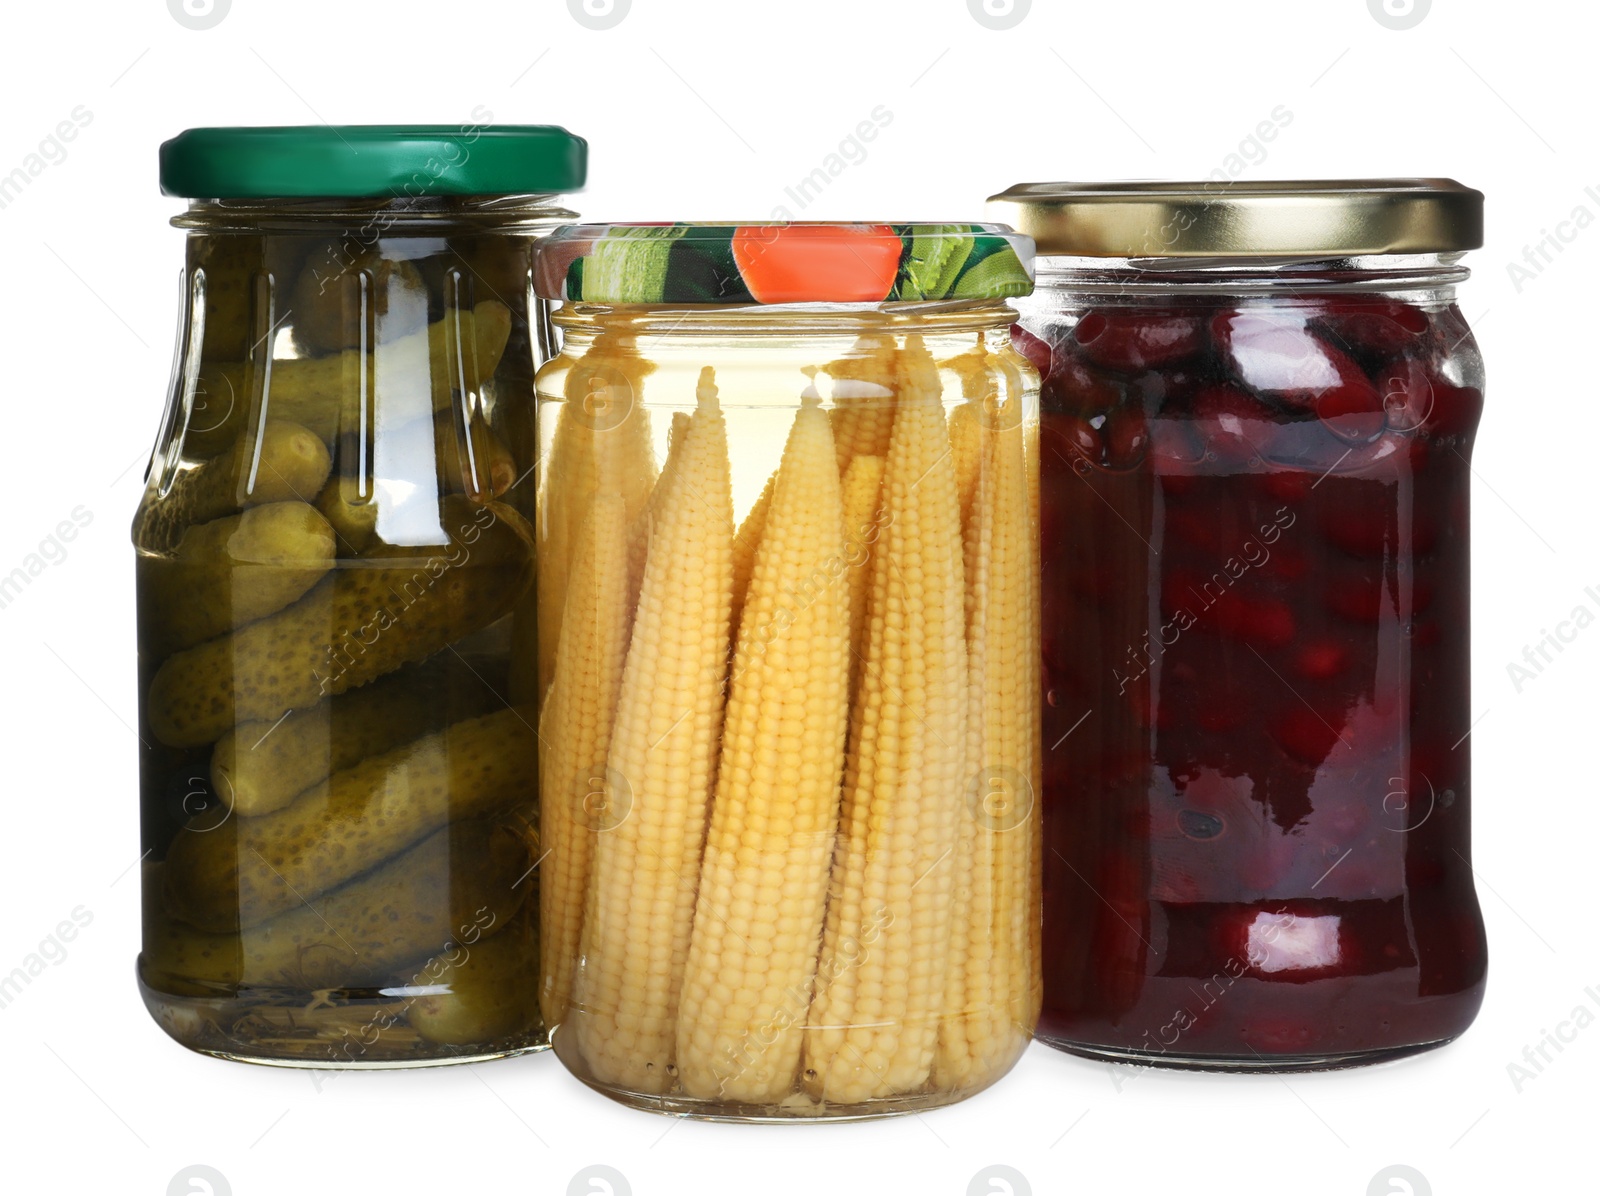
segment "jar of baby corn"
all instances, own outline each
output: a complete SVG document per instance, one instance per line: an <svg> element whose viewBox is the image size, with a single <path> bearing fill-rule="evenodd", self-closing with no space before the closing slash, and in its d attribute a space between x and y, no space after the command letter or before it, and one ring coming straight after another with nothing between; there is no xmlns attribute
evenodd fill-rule
<svg viewBox="0 0 1600 1196"><path fill-rule="evenodd" d="M1028 1041L1038 1012L1039 560L1037 517L1037 374L1010 345L1007 298L1031 291L1031 243L1002 226L811 224L772 226L681 225L568 227L541 244L534 273L564 347L538 374L537 669L541 764L541 1008L563 1063L588 1084L635 1108L725 1119L859 1118L938 1107L979 1091L1010 1069Z"/></svg>

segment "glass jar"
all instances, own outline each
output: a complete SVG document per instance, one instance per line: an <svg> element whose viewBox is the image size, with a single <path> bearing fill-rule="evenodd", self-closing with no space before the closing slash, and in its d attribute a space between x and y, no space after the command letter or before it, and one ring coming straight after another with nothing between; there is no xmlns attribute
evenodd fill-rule
<svg viewBox="0 0 1600 1196"><path fill-rule="evenodd" d="M139 983L148 1009L169 1035L196 1051L254 1062L365 1068L487 1059L548 1045L538 1014L534 711L512 697L513 622L531 618L532 515L533 379L537 338L529 323L532 243L567 214L552 193L582 184L585 143L554 127L382 127L192 130L162 147L162 190L196 198L175 224L189 232L172 387L133 530L137 559L144 917Z"/></svg>
<svg viewBox="0 0 1600 1196"><path fill-rule="evenodd" d="M1000 227L799 224L782 226L593 226L561 230L539 248L539 294L561 301L562 353L539 372L539 555L543 872L541 1003L560 1058L582 1081L644 1110L733 1120L859 1118L942 1106L984 1088L1010 1068L1029 1040L1038 1007L1036 374L1009 344L1007 297L1030 289L1031 246Z"/></svg>
<svg viewBox="0 0 1600 1196"><path fill-rule="evenodd" d="M1455 299L1463 251L1481 244L1481 194L1442 179L1323 183L1028 185L995 197L998 209L1040 240L1039 291L1021 303L1018 343L1047 377L1043 389L1045 880L1043 1040L1073 1053L1146 1065L1245 1070L1316 1069L1365 1064L1451 1041L1472 1022L1485 991L1486 947L1470 862L1469 459L1482 405L1482 361Z"/></svg>

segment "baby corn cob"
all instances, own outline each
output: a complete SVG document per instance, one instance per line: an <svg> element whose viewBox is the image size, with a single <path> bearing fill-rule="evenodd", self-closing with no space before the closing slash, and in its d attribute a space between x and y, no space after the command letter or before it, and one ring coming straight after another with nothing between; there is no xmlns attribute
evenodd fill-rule
<svg viewBox="0 0 1600 1196"><path fill-rule="evenodd" d="M756 558L765 530L778 476L776 472L770 476L761 493L736 532L733 547L734 590L733 595L733 624L736 634L749 588Z"/></svg>
<svg viewBox="0 0 1600 1196"><path fill-rule="evenodd" d="M951 448L964 529L968 525L978 487L981 468L983 407L982 400L969 399L953 408L949 418Z"/></svg>
<svg viewBox="0 0 1600 1196"><path fill-rule="evenodd" d="M896 360L898 354L893 335L872 334L858 338L849 355L823 367L833 381L831 414L839 472L843 475L853 457L866 454L883 456L887 453L895 415Z"/></svg>
<svg viewBox="0 0 1600 1196"><path fill-rule="evenodd" d="M996 400L996 374L999 360L987 353L981 334L974 348L946 360L940 365L959 376L965 401L952 410L949 418L951 446L961 506L969 624L973 613L973 571L976 559L972 514L980 473L983 466L985 404Z"/></svg>
<svg viewBox="0 0 1600 1196"><path fill-rule="evenodd" d="M1038 578L1037 535L1031 505L1020 386L1012 388L1003 405L987 399L980 434L981 461L968 531L970 706L967 725L969 767L973 772L957 855L957 898L936 1076L941 1087L953 1090L983 1087L1011 1065L1032 1031L1041 987L1032 937L1031 893L1038 828L1038 650L1035 635Z"/></svg>
<svg viewBox="0 0 1600 1196"><path fill-rule="evenodd" d="M540 872L541 1011L547 1026L556 1026L565 1018L580 942L593 824L592 796L603 793L606 761L626 650L630 617L625 502L619 494L600 494L580 532L576 558L571 570L555 673L541 718L541 835L548 854Z"/></svg>
<svg viewBox="0 0 1600 1196"><path fill-rule="evenodd" d="M648 416L642 400L642 383L654 367L634 351L631 339L603 334L569 371L539 500L537 634L539 653L538 693L542 694L552 679L574 542L598 491L622 493L630 524L643 510L656 477Z"/></svg>
<svg viewBox="0 0 1600 1196"><path fill-rule="evenodd" d="M664 464L643 510L629 527L629 552L630 606L636 604L647 558L651 528L659 517L662 505L681 464L681 444L691 417L686 412L675 411L672 415L669 428L668 451Z"/></svg>
<svg viewBox="0 0 1600 1196"><path fill-rule="evenodd" d="M796 417L770 498L738 637L715 802L712 807L677 1032L677 1068L682 1089L691 1096L773 1104L790 1095L796 1081L824 914L847 722L847 592L843 580L842 496L829 421L813 391Z"/></svg>
<svg viewBox="0 0 1600 1196"><path fill-rule="evenodd" d="M968 684L964 631L963 572L957 493L937 370L918 337L911 336L899 360L899 395L883 484L886 519L875 553L861 691L852 715L839 837L836 846L826 924L805 1048L805 1087L814 1098L849 1103L920 1090L930 1078L944 999L955 851L966 777L964 733Z"/></svg>
<svg viewBox="0 0 1600 1196"><path fill-rule="evenodd" d="M870 585L873 549L881 533L881 496L885 459L876 455L858 455L852 459L843 476L844 527L848 576L850 645L850 694L854 700L864 646L865 614Z"/></svg>
<svg viewBox="0 0 1600 1196"><path fill-rule="evenodd" d="M701 373L697 409L683 438L682 460L653 531L608 758L608 805L622 821L598 835L581 941L583 964L573 986L576 1041L596 1080L644 1093L662 1093L670 1087L677 1007L692 924L707 809L713 790L729 651L732 579L732 499L726 428L710 368Z"/></svg>

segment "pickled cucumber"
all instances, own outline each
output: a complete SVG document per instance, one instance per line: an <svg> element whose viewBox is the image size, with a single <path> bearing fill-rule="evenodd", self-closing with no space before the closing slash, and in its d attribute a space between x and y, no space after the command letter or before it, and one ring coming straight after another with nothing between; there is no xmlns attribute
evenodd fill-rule
<svg viewBox="0 0 1600 1196"><path fill-rule="evenodd" d="M137 571L146 650L161 653L185 649L270 614L297 600L333 566L334 534L326 519L304 502L282 502L253 507L243 513L192 526L184 532L170 557L143 557Z"/></svg>
<svg viewBox="0 0 1600 1196"><path fill-rule="evenodd" d="M470 288L466 293L509 303L525 303L531 287L532 254L534 243L533 239L470 235L452 238L450 245L454 258L447 268L453 268L458 264L465 267L465 285Z"/></svg>
<svg viewBox="0 0 1600 1196"><path fill-rule="evenodd" d="M437 474L454 493L462 493L480 501L505 494L517 479L518 473L512 454L502 439L482 419L470 420L464 438L457 428L453 410L438 411L434 418L434 440Z"/></svg>
<svg viewBox="0 0 1600 1196"><path fill-rule="evenodd" d="M229 730L216 744L209 769L213 787L235 815L251 817L279 810L312 785L371 756L391 750L441 726L444 710L456 718L476 717L504 706L505 682L499 671L481 661L469 664L448 649L420 665L406 667L376 681L292 714L278 723L248 722Z"/></svg>
<svg viewBox="0 0 1600 1196"><path fill-rule="evenodd" d="M222 931L254 925L341 884L420 839L449 820L483 815L531 797L536 769L536 740L530 711L512 707L484 717L465 720L392 751L368 758L304 792L285 808L252 819L231 818L213 830L180 832L166 858L166 905L170 912L200 929Z"/></svg>
<svg viewBox="0 0 1600 1196"><path fill-rule="evenodd" d="M411 1027L430 1042L453 1045L488 1042L530 1027L536 1019L537 1002L538 952L536 939L523 924L508 932L461 946L459 958L429 978L429 986L449 986L447 993L432 993L413 999L406 1017Z"/></svg>
<svg viewBox="0 0 1600 1196"><path fill-rule="evenodd" d="M503 503L476 505L461 497L442 501L439 514L449 537L448 546L386 551L385 556L340 567L292 605L233 633L172 655L156 673L148 692L146 718L156 738L172 747L193 747L215 742L237 722L277 719L287 712L366 683L404 664L418 661L509 613L528 581L530 531L521 517Z"/></svg>
<svg viewBox="0 0 1600 1196"><path fill-rule="evenodd" d="M361 480L342 471L335 471L317 498L316 507L334 531L340 556L357 556L373 544L380 502L374 485L372 494L361 494Z"/></svg>
<svg viewBox="0 0 1600 1196"><path fill-rule="evenodd" d="M287 280L297 277L308 245L304 238L227 233L190 237L189 268L204 272L205 316L202 355L207 362L247 359L274 317L280 321L287 298ZM273 314L264 306L258 316L257 305L271 294Z"/></svg>
<svg viewBox="0 0 1600 1196"><path fill-rule="evenodd" d="M376 462L363 461L356 435L347 434L338 438L336 466L315 504L337 533L341 552L350 555L367 550L373 543L381 513L411 502L433 502L438 493L464 494L481 502L506 493L519 477L515 462L504 442L481 418L469 421L465 437L457 429L454 411L444 410L386 433ZM374 475L369 480L359 476L363 467ZM410 520L402 516L396 522L404 527Z"/></svg>
<svg viewBox="0 0 1600 1196"><path fill-rule="evenodd" d="M158 916L149 921L157 930L145 950L143 968L183 980L221 985L295 985L309 988L368 985L403 980L413 969L404 966L437 954L442 960L435 972L466 963L470 953L486 952L492 936L511 922L525 895L530 861L520 837L481 819L448 825L347 884L238 933L217 933L194 929ZM160 893L160 875L150 877L150 891ZM533 971L531 955L523 954L523 971ZM511 959L506 958L500 974L513 974ZM505 938L517 949L517 935Z"/></svg>
<svg viewBox="0 0 1600 1196"><path fill-rule="evenodd" d="M253 338L252 317L256 273L263 267L264 238L239 234L196 238L191 264L204 272L205 308L203 355L207 360L247 357Z"/></svg>
<svg viewBox="0 0 1600 1196"><path fill-rule="evenodd" d="M365 249L346 261L332 245L310 255L295 284L290 299L295 340L314 354L359 348L363 332L361 298L363 292L382 335L396 336L416 331L427 323L428 295L418 268L413 262L383 257L375 248ZM361 285L363 273L366 277L364 290Z"/></svg>
<svg viewBox="0 0 1600 1196"><path fill-rule="evenodd" d="M478 303L471 311L451 310L425 328L382 344L375 367L372 355L349 350L323 357L288 358L271 361L268 407L272 416L301 422L329 444L340 431L341 413L354 406L363 384L383 388L383 371L407 362L428 370L434 410L448 408L456 391L477 391L495 373L510 337L511 311L492 299ZM224 450L246 425L253 404L245 399L256 392L253 362L237 361L202 365L198 386L226 416L204 429L191 428L184 437L183 452L204 458ZM447 369L447 346L459 344L459 371Z"/></svg>
<svg viewBox="0 0 1600 1196"><path fill-rule="evenodd" d="M147 494L135 527L134 544L150 553L172 552L188 527L227 517L245 507L289 501L311 502L322 488L331 469L331 457L321 439L300 424L276 419L267 421L259 437L241 434L231 451L177 474L166 496Z"/></svg>

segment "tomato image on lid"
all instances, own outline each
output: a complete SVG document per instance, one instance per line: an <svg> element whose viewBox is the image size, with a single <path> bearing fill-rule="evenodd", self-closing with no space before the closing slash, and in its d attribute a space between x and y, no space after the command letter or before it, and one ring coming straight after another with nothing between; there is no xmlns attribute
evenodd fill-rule
<svg viewBox="0 0 1600 1196"><path fill-rule="evenodd" d="M811 301L823 296L838 302L879 302L887 298L896 280L903 244L895 229L887 225L832 225L794 224L742 227L733 235L732 254L748 289L758 302L767 304Z"/></svg>

